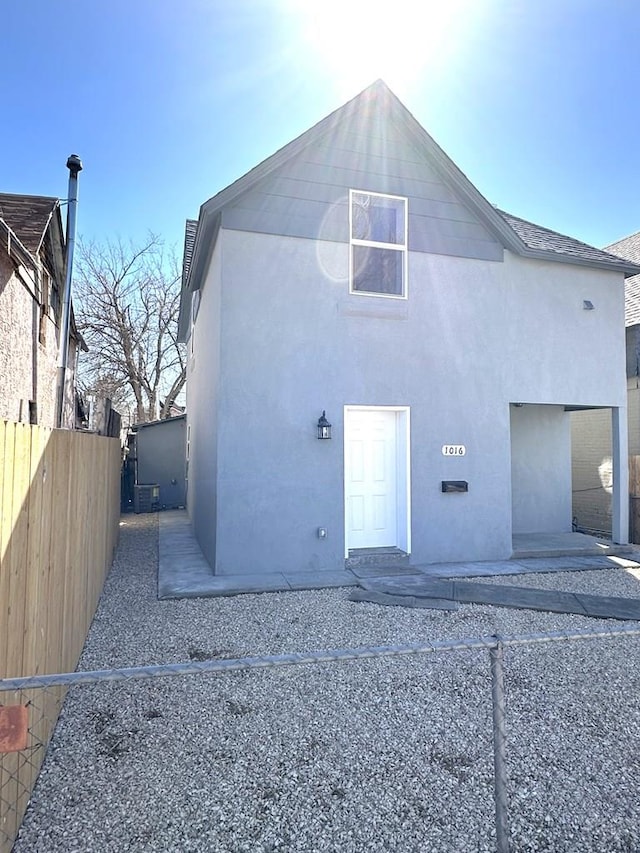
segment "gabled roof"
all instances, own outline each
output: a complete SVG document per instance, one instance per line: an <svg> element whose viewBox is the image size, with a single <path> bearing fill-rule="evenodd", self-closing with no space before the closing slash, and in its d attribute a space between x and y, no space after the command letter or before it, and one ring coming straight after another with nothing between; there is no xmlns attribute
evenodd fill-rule
<svg viewBox="0 0 640 853"><path fill-rule="evenodd" d="M517 252L525 249L524 245L504 220L474 187L453 162L444 153L382 80L378 80L359 94L273 154L230 185L211 198L201 206L193 252L189 260L190 272L185 284L190 290L197 289L209 246L218 224L218 215L223 208L303 150L352 120L355 116L360 116L373 123L378 120L387 121L404 128L418 144L427 147L426 155L440 167L445 178L459 186L459 194L470 207L480 214L489 228L502 243Z"/></svg>
<svg viewBox="0 0 640 853"><path fill-rule="evenodd" d="M640 324L640 274L632 276L625 281L625 326ZM637 264L640 264L640 232L637 232L606 247L606 251L610 252Z"/></svg>
<svg viewBox="0 0 640 853"><path fill-rule="evenodd" d="M38 257L42 249L46 264L58 285L64 280L64 267L65 241L60 210L60 203L57 198L38 196L0 193L0 219L18 240L20 244L29 254L33 262L37 263Z"/></svg>
<svg viewBox="0 0 640 853"><path fill-rule="evenodd" d="M382 80L378 80L351 100L279 150L202 205L191 250L186 249L185 262L187 273L183 275L183 291L199 289L207 257L220 222L221 210L307 147L316 143L356 117L372 122L385 121L404 131L431 166L437 170L463 203L476 213L483 223L505 249L526 257L577 264L604 269L615 269L627 275L636 274L640 268L606 252L500 211L488 202L392 92ZM185 310L181 311L180 334L185 332Z"/></svg>
<svg viewBox="0 0 640 853"><path fill-rule="evenodd" d="M43 248L47 264L51 272L58 275L57 285L61 286L64 278L65 250L59 199L50 197L0 193L0 226L10 237L10 244L15 252L16 246L16 238L21 261L37 263L39 253ZM70 336L75 338L83 351L88 352L87 344L78 330L72 303L70 321Z"/></svg>
<svg viewBox="0 0 640 853"><path fill-rule="evenodd" d="M37 256L48 226L59 204L58 198L38 196L20 195L0 193L0 216L8 225L32 255Z"/></svg>
<svg viewBox="0 0 640 853"><path fill-rule="evenodd" d="M498 211L505 220L520 237L529 249L547 254L555 254L584 263L592 262L595 266L618 267L621 271L628 273L634 271L633 265L628 263L630 257L626 260L611 252L593 247L581 241L535 224L503 211ZM640 261L640 251L636 260Z"/></svg>

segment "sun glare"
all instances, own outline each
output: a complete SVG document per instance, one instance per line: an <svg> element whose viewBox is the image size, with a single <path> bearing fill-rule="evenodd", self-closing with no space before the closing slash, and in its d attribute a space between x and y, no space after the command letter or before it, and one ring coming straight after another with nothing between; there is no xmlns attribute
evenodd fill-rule
<svg viewBox="0 0 640 853"><path fill-rule="evenodd" d="M351 94L380 77L399 94L403 94L426 72L438 67L453 49L463 20L470 12L471 0L397 0L383 3L379 0L326 0L318 5L305 0L286 0L296 22L295 30L301 41L299 46L305 53L310 52L315 60L321 62L325 71L343 95Z"/></svg>

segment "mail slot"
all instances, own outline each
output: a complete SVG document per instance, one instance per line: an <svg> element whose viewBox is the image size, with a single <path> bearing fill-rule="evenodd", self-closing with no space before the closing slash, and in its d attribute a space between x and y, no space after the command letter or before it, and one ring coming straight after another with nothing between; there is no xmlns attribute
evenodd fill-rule
<svg viewBox="0 0 640 853"><path fill-rule="evenodd" d="M468 492L468 481L441 481L441 488L443 493L456 492Z"/></svg>

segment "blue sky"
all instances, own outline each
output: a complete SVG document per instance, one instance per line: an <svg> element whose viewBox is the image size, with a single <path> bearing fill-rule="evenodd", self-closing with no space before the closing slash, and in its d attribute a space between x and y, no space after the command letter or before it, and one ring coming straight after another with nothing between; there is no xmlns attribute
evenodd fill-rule
<svg viewBox="0 0 640 853"><path fill-rule="evenodd" d="M64 0L13 0L4 6L0 37L2 52L2 132L0 136L0 191L65 196L67 183L66 157L74 151L83 158L77 228L83 238L141 239L151 230L181 249L184 219L197 216L199 205L380 76L492 204L600 247L640 229L640 47L640 4L627 0L397 0L393 3L357 0L196 0Z"/></svg>

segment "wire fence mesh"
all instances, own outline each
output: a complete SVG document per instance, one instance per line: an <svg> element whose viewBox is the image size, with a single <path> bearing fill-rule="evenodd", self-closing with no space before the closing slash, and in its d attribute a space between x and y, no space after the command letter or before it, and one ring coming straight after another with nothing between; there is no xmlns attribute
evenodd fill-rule
<svg viewBox="0 0 640 853"><path fill-rule="evenodd" d="M589 657L597 664L597 651L566 660L567 703L556 709L545 698L544 662L531 667L531 654L545 645L555 657L564 653L557 646L587 640L625 641L640 636L640 628L634 625L570 633L559 632L237 658L0 680L0 707L27 709L27 743L0 754L0 850L9 852L67 690L68 698L51 751L52 771L44 774L35 798L39 814L26 820L15 850L30 850L379 850L597 850L586 834L580 841L580 816L570 814L562 831L578 834L573 847L559 842L558 828L540 816L553 798L567 802L566 809L589 810L607 778L615 778L605 810L612 822L609 850L640 850L639 815L627 802L625 779L637 772L638 719L624 719L624 685L612 684L611 708L594 707L586 717L572 718L572 707L589 702ZM579 738L592 737L592 756L579 771L561 753L561 743L569 754ZM74 848L72 825L84 810L83 847ZM126 844L107 830L110 820L128 831ZM18 724L0 731L0 744L20 735ZM509 658L524 654L524 664L510 678ZM626 752L629 759L606 766L610 752ZM453 667L438 667L433 660L454 653ZM320 669L323 678L307 681L303 669ZM334 715L337 696L344 713Z"/></svg>

